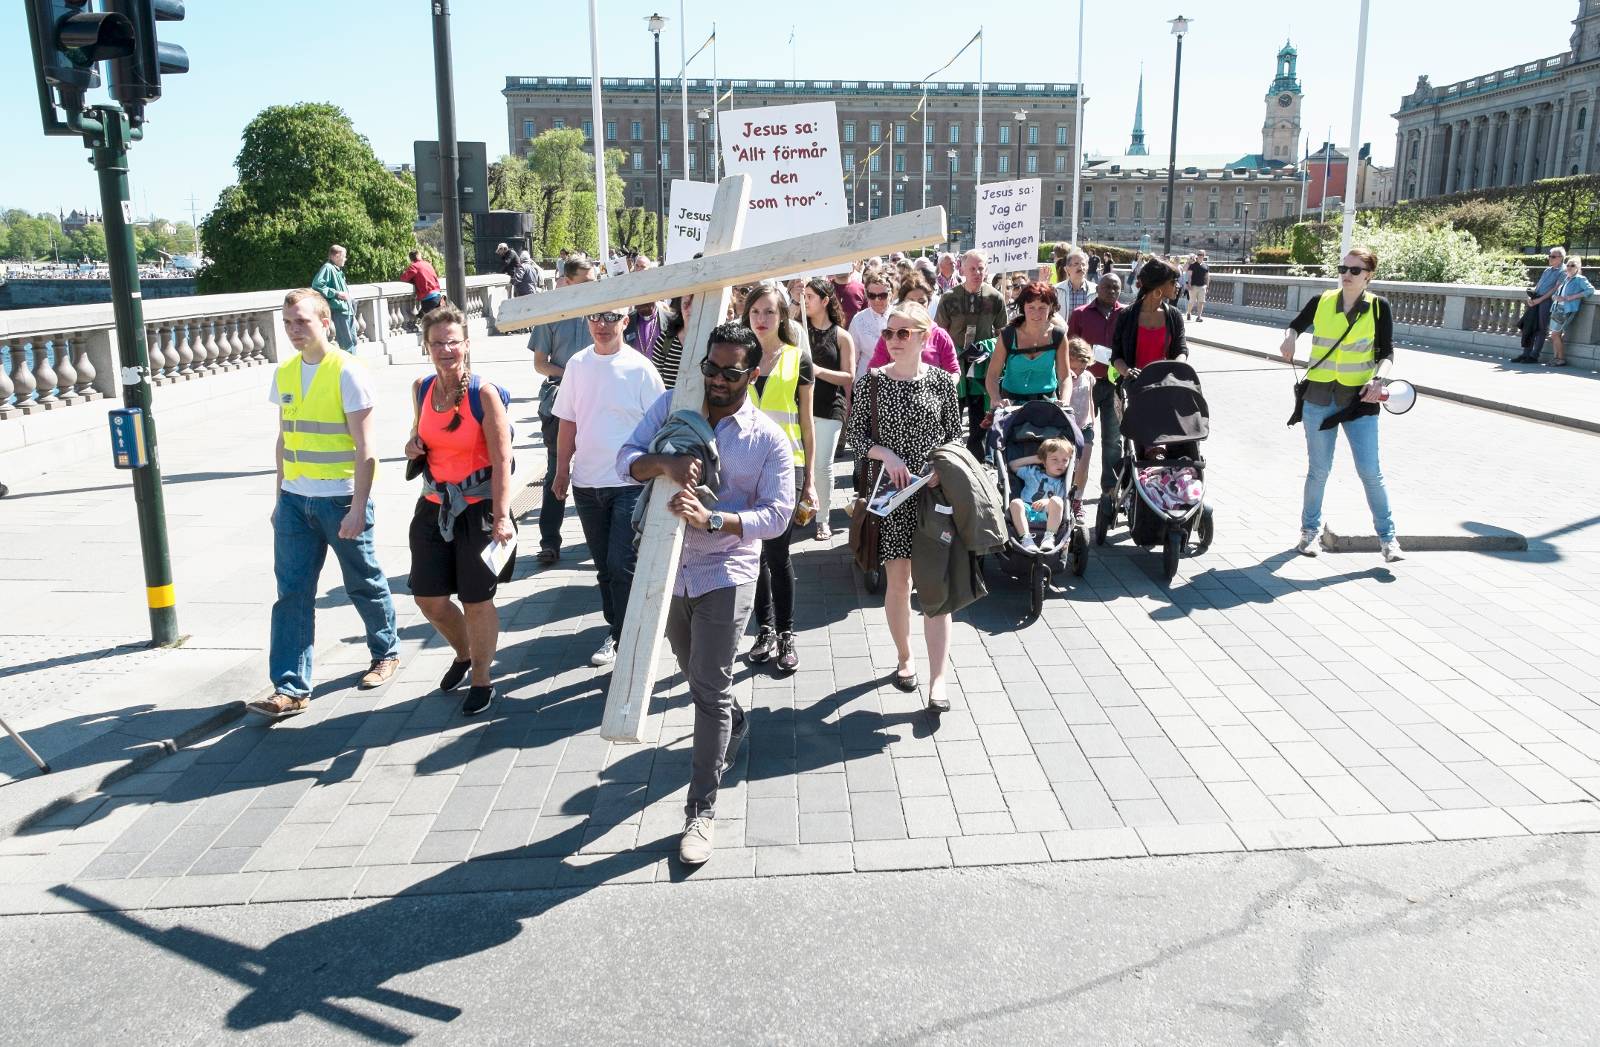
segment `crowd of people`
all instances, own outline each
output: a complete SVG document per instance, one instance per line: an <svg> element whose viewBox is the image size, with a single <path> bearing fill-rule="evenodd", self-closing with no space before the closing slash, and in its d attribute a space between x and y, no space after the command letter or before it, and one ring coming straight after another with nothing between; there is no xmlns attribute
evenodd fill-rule
<svg viewBox="0 0 1600 1047"><path fill-rule="evenodd" d="M832 542L842 509L835 463L845 451L856 460L856 525L872 486L925 487L925 496L892 503L874 528L852 526L852 552L885 579L885 614L897 657L887 684L923 696L933 714L950 709L947 678L951 612L980 595L962 591L946 556L927 547L977 542L984 512L1010 512L1026 544L1030 521L1048 522L1046 543L1068 512L1080 523L1086 496L1110 497L1121 461L1122 388L1157 361L1186 359L1185 323L1204 311L1205 255L1182 267L1157 256L1140 262L1130 303L1111 260L1063 243L1038 273L991 280L984 254L875 258L831 277L738 287L701 353L688 354L704 379L703 411L673 411L695 298L639 303L534 327L528 344L540 382L537 413L547 461L536 558L544 567L561 561L564 508L571 498L595 569L606 632L590 663L602 668L616 661L635 572L642 500L657 481L676 486L667 507L687 525L665 631L696 707L691 778L679 855L693 865L712 854L718 788L750 725L732 690L737 655L785 676L802 667L795 635L798 577L792 546L807 537ZM335 246L310 286L286 296L283 325L297 352L277 366L268 394L280 413L274 529L278 598L273 608L270 667L274 693L250 707L273 721L306 711L311 700L315 581L330 550L365 626L371 662L359 686L380 687L399 666L394 601L373 549L374 386L344 342L351 329L343 247ZM493 705L498 586L515 570L516 526L510 515L513 436L508 391L475 375L465 315L441 293L431 266L414 253L408 277L417 289L422 342L434 370L413 383L407 475L422 481L409 532L412 599L454 653L439 689L469 684L461 712L479 716ZM1360 247L1343 259L1340 288L1318 297L1290 323L1282 352L1292 360L1296 335L1313 331L1313 357L1299 395L1309 456L1299 552L1315 555L1322 498L1340 425L1350 441L1386 559L1401 558L1378 461L1376 404L1394 354L1388 304L1367 290L1377 259ZM1047 439L1020 469L1020 493L1009 507L989 506L983 450L997 410L1040 398L1060 403L1084 436L1082 454L1068 441ZM596 279L594 263L576 253L563 260L558 287ZM912 589L922 601L925 682L912 643ZM1088 487L1096 447L1101 459L1097 488Z"/></svg>

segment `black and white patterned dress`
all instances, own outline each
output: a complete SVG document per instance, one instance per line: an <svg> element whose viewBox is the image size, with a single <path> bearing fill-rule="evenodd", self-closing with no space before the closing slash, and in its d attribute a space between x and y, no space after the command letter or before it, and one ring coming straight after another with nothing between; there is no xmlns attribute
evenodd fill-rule
<svg viewBox="0 0 1600 1047"><path fill-rule="evenodd" d="M902 380L891 377L885 368L874 369L856 381L846 430L851 447L862 453L878 444L900 455L913 477L925 470L932 451L943 444L962 438L962 416L953 378L943 370L923 365L917 379ZM918 499L913 497L893 511L883 522L880 532L880 562L911 557L913 537L919 525ZM876 440L870 434L870 397L878 396L879 431Z"/></svg>

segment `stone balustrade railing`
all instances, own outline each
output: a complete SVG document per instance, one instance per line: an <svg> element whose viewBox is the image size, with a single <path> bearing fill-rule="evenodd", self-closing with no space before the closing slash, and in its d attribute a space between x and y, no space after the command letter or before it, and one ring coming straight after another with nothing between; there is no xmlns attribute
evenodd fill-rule
<svg viewBox="0 0 1600 1047"><path fill-rule="evenodd" d="M1369 289L1388 300L1393 308L1396 340L1424 346L1512 357L1521 352L1518 324L1528 298L1522 287L1375 281ZM1285 326L1307 302L1337 285L1329 279L1246 275L1212 272L1206 308L1208 314ZM1577 319L1567 327L1567 355L1575 365L1600 370L1600 329L1596 326L1600 307L1591 301L1584 304Z"/></svg>
<svg viewBox="0 0 1600 1047"><path fill-rule="evenodd" d="M120 364L112 305L100 304L0 312L0 421L40 414L118 395ZM159 387L181 384L276 361L285 347L281 317L284 290L146 300L144 304L145 333L152 382ZM408 334L416 318L413 288L405 282L350 286L357 312L358 355L393 355L402 346L417 352L415 340ZM469 276L463 307L470 322L490 318L507 293L508 281L504 275Z"/></svg>

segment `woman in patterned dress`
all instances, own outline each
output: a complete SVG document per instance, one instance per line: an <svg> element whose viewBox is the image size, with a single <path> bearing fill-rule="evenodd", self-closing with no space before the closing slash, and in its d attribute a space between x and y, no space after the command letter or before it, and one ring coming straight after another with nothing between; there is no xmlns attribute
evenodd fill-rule
<svg viewBox="0 0 1600 1047"><path fill-rule="evenodd" d="M891 357L889 365L871 370L855 383L848 423L849 445L865 451L897 486L904 486L927 469L929 456L937 447L962 438L962 416L952 376L923 362L923 348L933 324L924 305L905 301L889 312L884 333ZM885 611L898 659L892 683L901 691L914 692L919 687L910 642L911 549L919 523L918 499L913 496L882 521L879 543L879 559L886 578ZM945 687L950 628L949 614L923 619L929 669L928 709L939 712L950 709ZM871 417L874 398L877 404L877 432L873 434Z"/></svg>

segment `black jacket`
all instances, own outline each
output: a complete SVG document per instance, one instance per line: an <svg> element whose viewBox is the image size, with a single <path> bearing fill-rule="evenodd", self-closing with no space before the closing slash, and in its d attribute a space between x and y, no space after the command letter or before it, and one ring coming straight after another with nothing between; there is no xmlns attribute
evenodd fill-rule
<svg viewBox="0 0 1600 1047"><path fill-rule="evenodd" d="M1138 309L1131 307L1122 311L1117 318L1112 337L1112 362L1124 361L1126 366L1119 364L1118 371L1125 371L1136 358ZM1182 311L1169 302L1164 305L1167 336L1166 359L1171 360L1188 355Z"/></svg>

